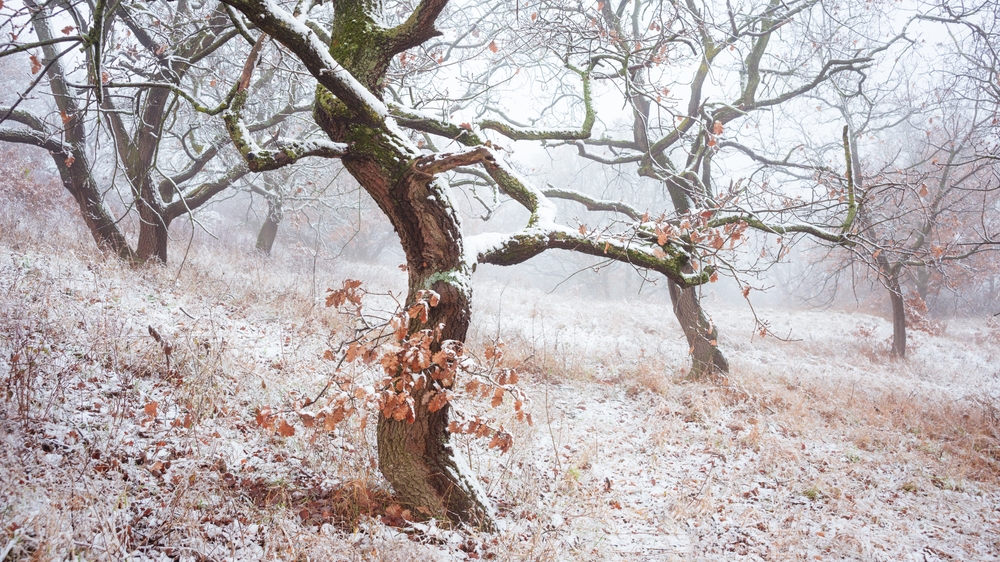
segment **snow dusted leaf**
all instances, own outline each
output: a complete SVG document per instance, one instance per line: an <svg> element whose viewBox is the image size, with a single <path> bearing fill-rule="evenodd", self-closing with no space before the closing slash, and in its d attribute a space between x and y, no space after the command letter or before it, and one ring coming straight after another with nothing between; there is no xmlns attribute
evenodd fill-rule
<svg viewBox="0 0 1000 562"><path fill-rule="evenodd" d="M348 346L345 356L345 360L349 363L354 362L358 355L359 350L361 346L358 342L354 342Z"/></svg>
<svg viewBox="0 0 1000 562"><path fill-rule="evenodd" d="M441 391L434 394L428 404L428 410L431 412L435 412L443 408L449 401L449 397L447 393L443 391Z"/></svg>
<svg viewBox="0 0 1000 562"><path fill-rule="evenodd" d="M501 405L503 401L504 392L504 388L497 388L494 392L493 397L491 401L491 407L495 408Z"/></svg>
<svg viewBox="0 0 1000 562"><path fill-rule="evenodd" d="M582 235L586 235L587 231L587 229L586 225L582 224L581 224L578 229L579 233Z"/></svg>
<svg viewBox="0 0 1000 562"><path fill-rule="evenodd" d="M490 345L485 347L484 354L487 361L495 359L499 360L503 358L503 353L502 349L504 345L501 341L496 346Z"/></svg>
<svg viewBox="0 0 1000 562"><path fill-rule="evenodd" d="M317 417L316 415L310 412L298 412L299 417L303 424L306 428L310 428L314 427Z"/></svg>
<svg viewBox="0 0 1000 562"><path fill-rule="evenodd" d="M273 419L272 410L269 406L265 406L258 409L255 419L259 427L270 430L273 426Z"/></svg>
<svg viewBox="0 0 1000 562"><path fill-rule="evenodd" d="M925 197L929 194L929 190L927 185L922 183L919 192L920 197Z"/></svg>
<svg viewBox="0 0 1000 562"><path fill-rule="evenodd" d="M495 41L491 41L488 48L493 53L497 53L499 49L498 48Z"/></svg>
<svg viewBox="0 0 1000 562"><path fill-rule="evenodd" d="M724 129L723 126L722 122L718 120L715 120L713 124L713 129L712 131L714 135L720 135L722 134Z"/></svg>
<svg viewBox="0 0 1000 562"><path fill-rule="evenodd" d="M482 383L476 379L472 379L467 383L465 387L465 391L471 395L475 393Z"/></svg>
<svg viewBox="0 0 1000 562"><path fill-rule="evenodd" d="M432 359L433 363L445 370L448 366L448 361L449 357L446 351L442 350L437 352L432 355Z"/></svg>
<svg viewBox="0 0 1000 562"><path fill-rule="evenodd" d="M422 323L426 323L428 318L428 307L426 302L421 301L412 305L407 311L410 317L418 319Z"/></svg>
<svg viewBox="0 0 1000 562"><path fill-rule="evenodd" d="M659 226L656 228L657 240L658 245L662 246L668 242L669 238L669 234L666 228L661 229Z"/></svg>
<svg viewBox="0 0 1000 562"><path fill-rule="evenodd" d="M538 16L537 12L533 12L531 15L531 21L535 21L536 20Z"/></svg>
<svg viewBox="0 0 1000 562"><path fill-rule="evenodd" d="M748 298L751 289L749 285L748 285L744 287L743 287L742 291L744 298Z"/></svg>
<svg viewBox="0 0 1000 562"><path fill-rule="evenodd" d="M287 437L293 436L295 434L295 430L293 426L289 424L283 419L281 419L278 424L277 429L277 433L282 436Z"/></svg>
<svg viewBox="0 0 1000 562"><path fill-rule="evenodd" d="M71 156L67 156L67 157L64 161L65 165L68 167L72 167L75 162L75 157Z"/></svg>
<svg viewBox="0 0 1000 562"><path fill-rule="evenodd" d="M29 60L30 58L31 70L31 74L36 74L42 69L42 65L40 61L36 55L30 55Z"/></svg>
<svg viewBox="0 0 1000 562"><path fill-rule="evenodd" d="M145 405L143 409L144 411L149 417L154 418L157 416L158 408L158 401L151 401Z"/></svg>
<svg viewBox="0 0 1000 562"><path fill-rule="evenodd" d="M495 432L495 433L489 444L489 448L498 448L502 453L506 453L509 450L513 443L513 439L511 435L503 431L502 426L501 429Z"/></svg>
<svg viewBox="0 0 1000 562"><path fill-rule="evenodd" d="M387 374L392 376L396 375L400 364L398 354L386 354L381 359L380 363Z"/></svg>
<svg viewBox="0 0 1000 562"><path fill-rule="evenodd" d="M710 276L709 280L712 284L713 283L717 282L718 278L718 274L717 272L713 272Z"/></svg>
<svg viewBox="0 0 1000 562"><path fill-rule="evenodd" d="M326 350L323 355L323 359L329 361L335 361L336 357L332 350Z"/></svg>

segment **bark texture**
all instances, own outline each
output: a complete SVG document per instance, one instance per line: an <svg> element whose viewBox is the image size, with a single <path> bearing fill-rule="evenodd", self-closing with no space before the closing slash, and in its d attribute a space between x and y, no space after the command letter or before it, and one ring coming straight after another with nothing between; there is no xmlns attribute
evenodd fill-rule
<svg viewBox="0 0 1000 562"><path fill-rule="evenodd" d="M689 346L692 364L687 378L696 379L716 373L728 373L729 367L728 362L718 346L718 329L704 314L696 287L683 287L669 280L669 290L673 306L673 310L682 328Z"/></svg>
<svg viewBox="0 0 1000 562"><path fill-rule="evenodd" d="M696 287L683 287L669 279L669 290L674 312L688 343L691 356L691 367L687 378L694 379L717 373L728 374L730 365L718 345L718 328L708 318L701 305L700 296ZM665 183L676 211L681 214L690 211L692 186L686 182L671 180Z"/></svg>
<svg viewBox="0 0 1000 562"><path fill-rule="evenodd" d="M351 146L341 162L370 194L393 225L406 255L409 276L407 304L415 302L420 291L433 290L441 297L439 303L431 309L426 324L414 319L409 328L410 333L442 326L441 340L465 341L471 313L469 275L464 260L459 221L443 185L437 182L434 175L418 169L416 161L420 153L408 152L392 130L367 123L368 116L353 109L319 85L313 116L333 141ZM473 478L461 467L451 446L448 428L450 407L431 413L422 402L422 391L415 397L415 420L411 423L380 417L377 430L380 470L406 504L455 521L492 526L491 510ZM370 16L373 4L362 0L338 0L332 27L330 55L380 99L388 60L408 44L401 37L406 29L383 29ZM419 7L416 16L433 9L426 2ZM433 17L421 33L433 32ZM444 2L435 7L439 13Z"/></svg>

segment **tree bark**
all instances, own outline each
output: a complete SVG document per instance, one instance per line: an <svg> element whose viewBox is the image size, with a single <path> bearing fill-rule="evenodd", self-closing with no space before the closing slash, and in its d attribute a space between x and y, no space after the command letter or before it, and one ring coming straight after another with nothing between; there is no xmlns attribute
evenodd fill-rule
<svg viewBox="0 0 1000 562"><path fill-rule="evenodd" d="M377 436L380 469L400 496L409 504L420 511L447 515L450 520L493 527L492 515L483 492L466 467L462 466L451 444L448 428L450 409L448 405L435 412L430 412L424 399L425 389L414 393L415 421L410 423L379 416ZM448 274L438 270L428 275L423 274L411 275L408 302L413 302L417 292L429 288L440 294L440 302L431 311L426 324L415 323L411 325L410 333L429 326L443 325L442 340L464 341L470 320L470 305L468 292L448 278ZM418 265L408 258L408 266Z"/></svg>
<svg viewBox="0 0 1000 562"><path fill-rule="evenodd" d="M707 317L701 305L697 288L693 287L684 288L669 279L668 285L674 312L688 342L692 362L688 378L697 379L707 375L718 373L727 374L729 370L729 363L718 346L718 329ZM680 181L668 180L665 184L677 213L681 214L689 212L691 207L690 185L683 185Z"/></svg>
<svg viewBox="0 0 1000 562"><path fill-rule="evenodd" d="M673 306L673 311L679 322L689 345L692 364L687 377L691 379L698 379L704 376L719 373L728 373L729 367L728 362L718 346L718 329L706 316L700 304L700 299L695 287L684 288L672 281L669 281L669 290Z"/></svg>
<svg viewBox="0 0 1000 562"><path fill-rule="evenodd" d="M462 259L462 248L459 224L446 196L432 177L396 160L394 165L387 165L388 159L360 156L356 153L342 159L345 166L370 193L389 218L399 236L406 256L409 276L407 306L417 301L419 291L434 290L440 297L439 303L431 309L426 323L412 321L408 334L442 326L441 340L465 341L471 315L469 273ZM415 419L412 423L379 417L377 436L380 470L406 505L456 521L493 527L492 516L487 500L470 474L461 466L450 443L448 428L450 407L430 413L422 399L424 391L415 393ZM351 136L355 125L329 122L327 130L335 141L342 142ZM440 349L440 341L432 345L432 352Z"/></svg>
<svg viewBox="0 0 1000 562"><path fill-rule="evenodd" d="M63 185L76 201L82 217L98 247L102 250L113 253L120 259L131 262L136 258L117 222L104 204L100 191L96 186L91 171L89 159L82 147L75 147L70 154L53 153L52 157L60 174Z"/></svg>
<svg viewBox="0 0 1000 562"><path fill-rule="evenodd" d="M905 358L906 350L906 328L905 305L897 273L893 273L887 277L887 282L889 290L892 308L893 330L893 335L892 354L896 357L901 358Z"/></svg>
<svg viewBox="0 0 1000 562"><path fill-rule="evenodd" d="M147 199L138 199L136 202L139 209L140 223L136 250L137 262L142 263L157 261L162 264L166 264L167 256L167 248L169 237L169 226L171 218L147 204Z"/></svg>
<svg viewBox="0 0 1000 562"><path fill-rule="evenodd" d="M409 277L407 305L417 302L419 291L434 290L440 297L438 304L430 309L426 324L413 319L407 332L411 335L425 329L441 329L441 339L431 347L436 352L443 340L465 341L471 315L471 272L464 261L461 230L456 209L452 208L446 186L437 182L434 175L420 170L414 165L419 154L403 148L409 144L395 137L391 129L374 127L323 86L318 87L313 117L333 141L352 146L341 162L372 197L394 226L406 256ZM380 413L377 431L380 470L405 504L436 517L446 517L454 521L493 527L492 509L478 484L461 464L451 445L448 427L450 407L430 412L422 399L425 391L416 392L413 423L384 418ZM395 35L379 27L369 15L375 4L364 0L338 0L331 30L331 55L380 99L386 68L396 49L386 42ZM434 9L444 9L442 1ZM432 18L428 30L434 31Z"/></svg>
<svg viewBox="0 0 1000 562"><path fill-rule="evenodd" d="M275 198L267 197L268 209L267 215L258 235L254 249L270 257L279 226L283 217L281 200L276 197Z"/></svg>

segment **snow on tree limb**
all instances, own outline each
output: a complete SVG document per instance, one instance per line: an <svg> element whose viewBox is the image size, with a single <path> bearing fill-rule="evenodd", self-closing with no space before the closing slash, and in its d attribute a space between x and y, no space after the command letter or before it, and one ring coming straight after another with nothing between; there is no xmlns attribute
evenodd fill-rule
<svg viewBox="0 0 1000 562"><path fill-rule="evenodd" d="M332 93L361 119L371 125L377 125L383 122L388 113L386 106L329 54L327 47L314 31L278 5L272 0L222 0L242 13L263 31L281 43L295 54L317 81Z"/></svg>

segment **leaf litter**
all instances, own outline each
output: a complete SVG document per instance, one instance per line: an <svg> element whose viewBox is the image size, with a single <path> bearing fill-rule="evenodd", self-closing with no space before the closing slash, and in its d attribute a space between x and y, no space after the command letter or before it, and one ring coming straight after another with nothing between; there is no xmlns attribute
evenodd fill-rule
<svg viewBox="0 0 1000 562"><path fill-rule="evenodd" d="M495 346L498 326L508 359L516 362L534 426L501 419L514 436L506 455L470 435L454 435L456 452L471 466L499 509L501 531L491 536L469 528L451 529L400 505L378 473L372 421L363 417L327 430L292 412L326 383L329 366L322 358L337 320L305 294L254 294L287 291L287 281L253 279L269 266L247 259L241 279L223 282L209 255L192 259L196 285L175 285L169 272L137 271L88 255L63 257L0 247L0 368L8 398L2 403L0 550L7 559L262 560L302 558L340 560L705 560L738 559L995 560L1000 549L1000 504L997 493L996 378L997 343L984 323L952 321L943 335L914 334L915 353L905 366L879 359L879 344L857 334L889 334L885 320L861 314L769 311L775 325L793 327L801 342L750 339L744 311L720 307L716 317L734 368L730 378L685 382L686 350L672 317L649 315L649 303L550 298L526 288L515 297L487 279L478 286L472 340Z"/></svg>

